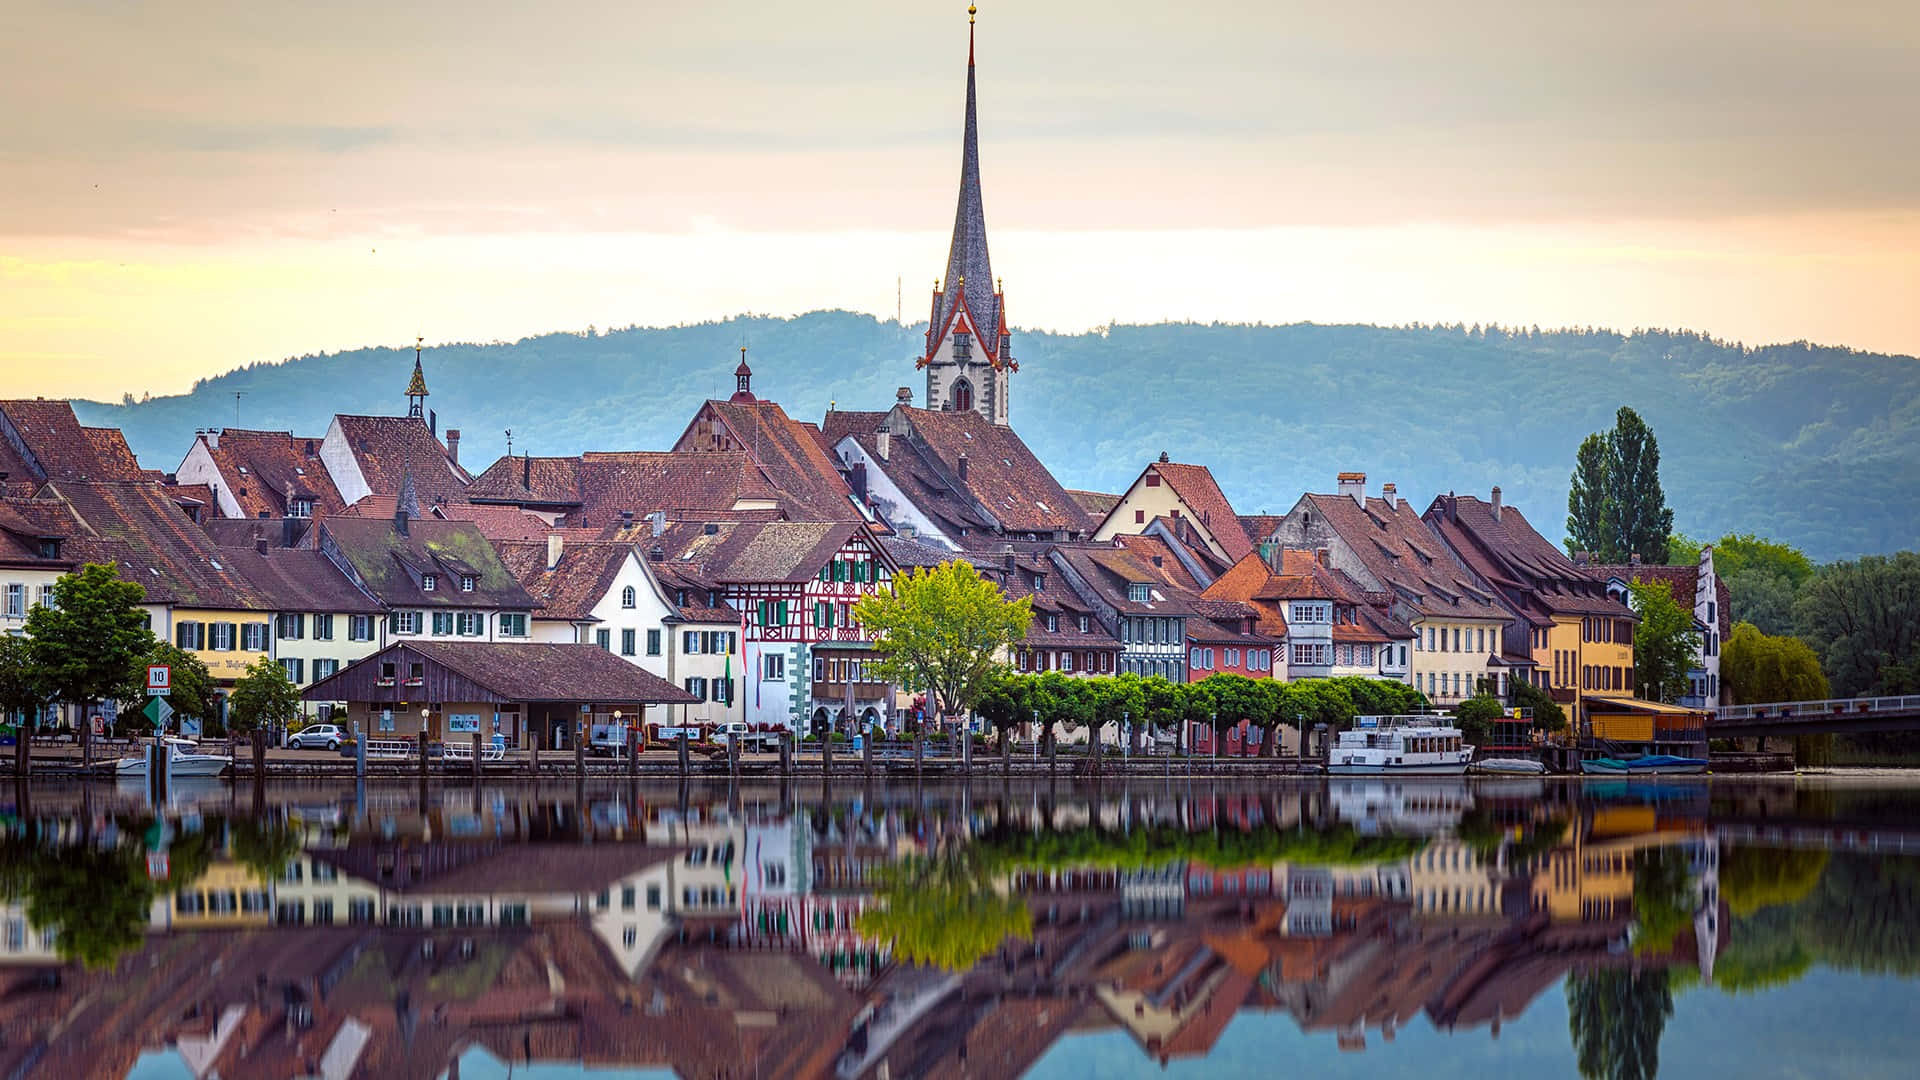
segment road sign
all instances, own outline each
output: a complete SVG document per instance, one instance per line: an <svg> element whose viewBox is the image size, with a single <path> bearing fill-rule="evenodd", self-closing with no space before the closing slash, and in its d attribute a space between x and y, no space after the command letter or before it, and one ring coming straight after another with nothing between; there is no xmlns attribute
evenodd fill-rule
<svg viewBox="0 0 1920 1080"><path fill-rule="evenodd" d="M164 730L173 715L173 710L165 699L160 697L155 697L149 700L148 706L141 711L153 722L156 730Z"/></svg>
<svg viewBox="0 0 1920 1080"><path fill-rule="evenodd" d="M146 692L150 695L155 696L166 695L170 693L170 666L165 664L150 664L147 669Z"/></svg>

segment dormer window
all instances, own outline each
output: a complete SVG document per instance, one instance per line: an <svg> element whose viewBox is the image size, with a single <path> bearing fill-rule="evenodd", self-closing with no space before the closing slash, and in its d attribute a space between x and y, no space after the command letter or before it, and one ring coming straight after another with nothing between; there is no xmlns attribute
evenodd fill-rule
<svg viewBox="0 0 1920 1080"><path fill-rule="evenodd" d="M677 593L677 597L676 606L685 607L689 605L689 591L685 589L680 589Z"/></svg>
<svg viewBox="0 0 1920 1080"><path fill-rule="evenodd" d="M303 519L312 517L313 505L311 499L297 498L290 502L288 513L290 517Z"/></svg>
<svg viewBox="0 0 1920 1080"><path fill-rule="evenodd" d="M1135 603L1145 603L1149 601L1149 586L1145 583L1130 583L1128 587L1128 601Z"/></svg>
<svg viewBox="0 0 1920 1080"><path fill-rule="evenodd" d="M1046 627L1049 632L1058 632L1058 617L1054 614L1050 613L1046 615Z"/></svg>
<svg viewBox="0 0 1920 1080"><path fill-rule="evenodd" d="M1090 629L1090 618L1086 615L1080 615L1078 618L1078 628L1081 633L1087 633Z"/></svg>
<svg viewBox="0 0 1920 1080"><path fill-rule="evenodd" d="M59 559L61 540L53 538L43 538L39 544L39 557L43 559Z"/></svg>
<svg viewBox="0 0 1920 1080"><path fill-rule="evenodd" d="M1045 586L1045 574L1036 574L1032 576L1032 587L1035 592L1039 592L1043 590Z"/></svg>
<svg viewBox="0 0 1920 1080"><path fill-rule="evenodd" d="M476 578L472 575L462 575L460 578L460 590L463 592L473 592L476 585Z"/></svg>
<svg viewBox="0 0 1920 1080"><path fill-rule="evenodd" d="M437 576L433 574L425 574L422 579L422 591L429 592L435 591L437 586Z"/></svg>

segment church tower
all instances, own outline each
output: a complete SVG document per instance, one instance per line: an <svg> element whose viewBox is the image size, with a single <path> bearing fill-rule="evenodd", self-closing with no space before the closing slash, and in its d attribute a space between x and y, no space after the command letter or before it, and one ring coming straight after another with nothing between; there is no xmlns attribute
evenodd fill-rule
<svg viewBox="0 0 1920 1080"><path fill-rule="evenodd" d="M1008 425L1010 374L1017 370L1005 316L1004 294L992 273L985 228L978 161L974 49L974 20L977 8L970 6L962 164L955 221L945 278L935 284L925 352L915 364L927 372L926 407L933 410L976 410L997 425Z"/></svg>
<svg viewBox="0 0 1920 1080"><path fill-rule="evenodd" d="M409 402L409 418L424 419L424 400L429 394L426 385L421 360L421 351L423 338L417 338L415 364L405 394Z"/></svg>

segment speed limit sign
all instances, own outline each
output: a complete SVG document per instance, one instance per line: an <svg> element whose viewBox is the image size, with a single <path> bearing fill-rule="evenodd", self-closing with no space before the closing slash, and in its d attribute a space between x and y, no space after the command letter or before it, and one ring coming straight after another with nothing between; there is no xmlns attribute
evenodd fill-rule
<svg viewBox="0 0 1920 1080"><path fill-rule="evenodd" d="M163 696L170 693L170 666L165 664L152 664L147 667L146 693L151 696Z"/></svg>

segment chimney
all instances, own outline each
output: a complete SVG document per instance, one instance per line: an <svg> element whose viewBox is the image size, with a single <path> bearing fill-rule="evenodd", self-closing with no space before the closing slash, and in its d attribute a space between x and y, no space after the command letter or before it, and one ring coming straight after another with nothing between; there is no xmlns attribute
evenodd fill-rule
<svg viewBox="0 0 1920 1080"><path fill-rule="evenodd" d="M259 535L254 538L256 552L261 555L267 554L269 547L269 543L268 538L263 535Z"/></svg>
<svg viewBox="0 0 1920 1080"><path fill-rule="evenodd" d="M866 467L865 463L856 463L852 466L850 478L850 485L856 499L863 504L867 501L868 489Z"/></svg>
<svg viewBox="0 0 1920 1080"><path fill-rule="evenodd" d="M1573 560L1576 566L1586 566L1590 564L1592 560L1592 556L1590 552L1584 551L1576 551L1573 555Z"/></svg>
<svg viewBox="0 0 1920 1080"><path fill-rule="evenodd" d="M665 555L665 551L663 546L656 543L650 547L648 554L651 561L659 562L664 561Z"/></svg>
<svg viewBox="0 0 1920 1080"><path fill-rule="evenodd" d="M655 510L648 515L652 536L657 537L664 532L666 525L666 512Z"/></svg>
<svg viewBox="0 0 1920 1080"><path fill-rule="evenodd" d="M883 425L876 433L876 454L880 460L885 461L890 460L890 431Z"/></svg>
<svg viewBox="0 0 1920 1080"><path fill-rule="evenodd" d="M1331 568L1331 555L1330 548L1322 547L1315 550L1315 558L1317 563L1323 567Z"/></svg>
<svg viewBox="0 0 1920 1080"><path fill-rule="evenodd" d="M282 523L283 535L283 546L290 549L295 548L298 537L298 526L297 519L289 517L284 519Z"/></svg>
<svg viewBox="0 0 1920 1080"><path fill-rule="evenodd" d="M430 435L437 434L437 413L433 410L428 410L429 431Z"/></svg>
<svg viewBox="0 0 1920 1080"><path fill-rule="evenodd" d="M913 395L912 388L903 386L897 389L896 394L896 404L900 406L911 406Z"/></svg>
<svg viewBox="0 0 1920 1080"><path fill-rule="evenodd" d="M523 453L523 488L531 491L530 456Z"/></svg>
<svg viewBox="0 0 1920 1080"><path fill-rule="evenodd" d="M1007 545L1004 551L1004 560L1006 569L1011 570L1015 569L1017 564L1017 556L1011 545Z"/></svg>
<svg viewBox="0 0 1920 1080"><path fill-rule="evenodd" d="M459 462L458 456L460 439L460 431L456 429L449 429L445 438L447 457L451 464L458 466Z"/></svg>
<svg viewBox="0 0 1920 1080"><path fill-rule="evenodd" d="M1389 482L1382 485L1382 497L1390 511L1398 511L1397 487L1395 483Z"/></svg>
<svg viewBox="0 0 1920 1080"><path fill-rule="evenodd" d="M958 478L963 484L967 481L969 473L969 460L967 455L963 453L958 458L957 464Z"/></svg>
<svg viewBox="0 0 1920 1080"><path fill-rule="evenodd" d="M1351 497L1357 505L1364 509L1365 505L1365 494L1366 474L1362 472L1340 472L1337 477L1338 494Z"/></svg>
<svg viewBox="0 0 1920 1080"><path fill-rule="evenodd" d="M558 533L551 533L547 539L547 569L552 570L556 568L561 558L564 547L564 538Z"/></svg>
<svg viewBox="0 0 1920 1080"><path fill-rule="evenodd" d="M1157 459L1159 463L1169 463L1169 456L1167 451L1163 450L1159 455Z"/></svg>
<svg viewBox="0 0 1920 1080"><path fill-rule="evenodd" d="M1497 522L1501 520L1503 504L1501 488L1497 485L1491 488L1491 512L1493 519Z"/></svg>
<svg viewBox="0 0 1920 1080"><path fill-rule="evenodd" d="M1634 566L1638 566L1642 565L1641 555L1637 553L1631 553L1629 557L1629 565Z"/></svg>
<svg viewBox="0 0 1920 1080"><path fill-rule="evenodd" d="M624 509L619 512L622 530L630 528L632 526L634 519L633 511L629 509Z"/></svg>

